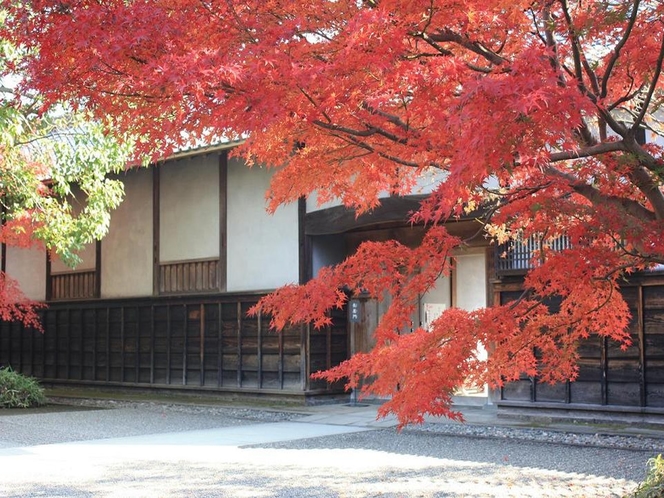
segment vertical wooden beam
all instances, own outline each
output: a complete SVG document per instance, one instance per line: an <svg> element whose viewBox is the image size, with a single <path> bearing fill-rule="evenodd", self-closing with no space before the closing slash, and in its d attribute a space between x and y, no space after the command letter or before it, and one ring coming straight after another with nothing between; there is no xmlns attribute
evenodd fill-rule
<svg viewBox="0 0 664 498"><path fill-rule="evenodd" d="M228 151L223 151L219 157L219 247L218 286L220 292L224 292L227 287L227 211L228 185Z"/></svg>
<svg viewBox="0 0 664 498"><path fill-rule="evenodd" d="M125 307L121 305L120 310L121 314L120 321L120 359L121 367L120 378L120 382L123 383L125 379L124 371L125 369Z"/></svg>
<svg viewBox="0 0 664 498"><path fill-rule="evenodd" d="M301 387L303 391L308 391L310 383L309 375L310 371L309 344L309 325L300 325L300 360L301 382Z"/></svg>
<svg viewBox="0 0 664 498"><path fill-rule="evenodd" d="M53 314L54 318L53 327L51 333L53 335L54 345L54 369L53 378L56 379L58 378L59 356L59 351L58 328L58 314L59 314L58 310L53 310Z"/></svg>
<svg viewBox="0 0 664 498"><path fill-rule="evenodd" d="M565 403L569 404L570 402L571 404L571 383L568 379L565 383Z"/></svg>
<svg viewBox="0 0 664 498"><path fill-rule="evenodd" d="M46 340L45 338L46 332L42 333L38 333L41 337L42 363L42 377L46 379ZM40 314L42 322L46 328L46 323L47 317L46 319L47 312L45 311Z"/></svg>
<svg viewBox="0 0 664 498"><path fill-rule="evenodd" d="M457 260L453 257L450 257L450 263L452 266L450 273L449 283L450 301L450 307L456 307L458 302L457 291L457 281L458 279L456 265ZM418 303L418 313L422 313L422 309L421 304ZM421 295L418 301L422 302L421 301Z"/></svg>
<svg viewBox="0 0 664 498"><path fill-rule="evenodd" d="M282 331L277 333L278 341L278 376L280 389L284 389L284 360L285 362L284 353L284 336L283 338L284 331Z"/></svg>
<svg viewBox="0 0 664 498"><path fill-rule="evenodd" d="M298 200L298 217L297 221L298 225L298 251L299 273L299 283L304 284L308 279L310 271L307 264L309 259L307 256L308 248L307 239L305 235L306 198L300 197Z"/></svg>
<svg viewBox="0 0 664 498"><path fill-rule="evenodd" d="M150 310L150 384L154 384L155 380L155 309L154 305L151 305Z"/></svg>
<svg viewBox="0 0 664 498"><path fill-rule="evenodd" d="M257 323L257 385L259 389L262 388L263 373L262 370L262 336L261 317L261 313L259 312L256 317Z"/></svg>
<svg viewBox="0 0 664 498"><path fill-rule="evenodd" d="M186 304L182 306L184 310L183 331L183 348L182 355L183 353L182 366L182 385L187 386L187 371L188 367L187 354L188 350L187 346L188 336L188 308Z"/></svg>
<svg viewBox="0 0 664 498"><path fill-rule="evenodd" d="M139 383L140 369L140 311L138 306L135 307L136 315L136 325L135 332L136 336L135 343L135 382Z"/></svg>
<svg viewBox="0 0 664 498"><path fill-rule="evenodd" d="M166 305L167 312L166 343L166 363L167 367L166 376L166 384L169 385L171 384L171 334L171 305Z"/></svg>
<svg viewBox="0 0 664 498"><path fill-rule="evenodd" d="M152 217L153 239L153 295L159 295L160 285L160 275L159 271L160 255L160 168L156 165L152 165L153 195Z"/></svg>
<svg viewBox="0 0 664 498"><path fill-rule="evenodd" d="M98 327L97 323L98 317L98 313L99 309L96 307L92 309L93 319L93 331L92 342L93 340L92 349L92 380L96 382L97 378L96 371L97 373L97 351L98 331Z"/></svg>
<svg viewBox="0 0 664 498"><path fill-rule="evenodd" d="M24 341L25 329L22 323L18 322L17 325L19 328L18 334L19 336L19 343L18 366L18 371L23 372L23 354Z"/></svg>
<svg viewBox="0 0 664 498"><path fill-rule="evenodd" d="M0 258L0 270L3 274L6 273L6 259L7 247L6 243L2 242L0 246L1 253ZM4 203L5 200L3 196L2 202L3 201L0 207L0 228L4 226L6 221L6 217L7 209Z"/></svg>
<svg viewBox="0 0 664 498"><path fill-rule="evenodd" d="M102 241L96 241L95 252L95 264L94 297L99 299L101 296L101 286L102 264Z"/></svg>
<svg viewBox="0 0 664 498"><path fill-rule="evenodd" d="M643 285L638 285L638 295L637 310L638 320L637 325L638 329L639 357L640 377L639 382L640 386L640 406L645 408L647 399L646 372L646 358L645 323L644 310L645 310L643 289Z"/></svg>
<svg viewBox="0 0 664 498"><path fill-rule="evenodd" d="M204 387L205 383L205 330L206 326L205 321L205 307L204 303L200 303L200 322L199 327L200 347L199 351L200 365L200 379L199 385Z"/></svg>
<svg viewBox="0 0 664 498"><path fill-rule="evenodd" d="M333 323L327 327L325 332L326 338L326 369L330 369L332 366L332 331Z"/></svg>
<svg viewBox="0 0 664 498"><path fill-rule="evenodd" d="M71 334L71 308L68 307L66 310L67 318L67 326L65 330L67 340L66 359L66 379L69 380L71 373L71 339L72 339Z"/></svg>
<svg viewBox="0 0 664 498"><path fill-rule="evenodd" d="M110 307L106 307L106 375L105 373L106 378L106 382L110 381L111 354L110 324Z"/></svg>
<svg viewBox="0 0 664 498"><path fill-rule="evenodd" d="M608 405L608 360L607 353L608 345L608 341L606 337L599 338L600 342L600 349L601 385L601 405Z"/></svg>
<svg viewBox="0 0 664 498"><path fill-rule="evenodd" d="M486 290L486 297L487 307L493 306L496 298L496 292L492 288L491 282L495 280L495 250L490 246L485 249L485 266Z"/></svg>
<svg viewBox="0 0 664 498"><path fill-rule="evenodd" d="M30 332L29 337L30 335L29 346L29 359L30 369L29 376L36 376L35 371L35 353L34 349L35 335L37 333L32 326L29 331Z"/></svg>
<svg viewBox="0 0 664 498"><path fill-rule="evenodd" d="M241 303L239 300L237 303L237 373L237 387L242 387L242 320Z"/></svg>
<svg viewBox="0 0 664 498"><path fill-rule="evenodd" d="M79 343L80 349L79 348L80 354L80 365L79 380L83 380L83 376L85 353L84 349L85 341L84 309L79 307L80 317L80 339ZM70 323L70 331L72 327Z"/></svg>
<svg viewBox="0 0 664 498"><path fill-rule="evenodd" d="M217 387L222 387L223 383L223 325L222 308L222 304L220 301L218 304L218 332L217 355Z"/></svg>
<svg viewBox="0 0 664 498"><path fill-rule="evenodd" d="M46 259L45 272L46 272L45 293L45 300L49 302L52 298L52 288L51 265L51 259L49 251L47 250L45 255Z"/></svg>

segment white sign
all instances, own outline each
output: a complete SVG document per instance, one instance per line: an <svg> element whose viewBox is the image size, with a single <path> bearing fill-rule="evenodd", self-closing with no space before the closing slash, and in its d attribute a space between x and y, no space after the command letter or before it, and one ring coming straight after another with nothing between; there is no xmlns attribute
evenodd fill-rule
<svg viewBox="0 0 664 498"><path fill-rule="evenodd" d="M431 323L442 315L446 308L446 305L441 303L423 303L423 323L422 327L426 330L430 330L431 326Z"/></svg>

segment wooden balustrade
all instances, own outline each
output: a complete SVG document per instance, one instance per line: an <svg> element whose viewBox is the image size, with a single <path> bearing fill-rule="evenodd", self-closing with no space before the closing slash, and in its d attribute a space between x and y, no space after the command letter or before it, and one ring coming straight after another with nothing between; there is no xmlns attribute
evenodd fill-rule
<svg viewBox="0 0 664 498"><path fill-rule="evenodd" d="M533 258L544 244L549 251L561 251L570 247L569 237L561 236L543 241L541 237L532 237L525 239L520 239L514 240L496 247L496 254L495 261L496 271L499 275L524 273L528 270L534 267L537 262Z"/></svg>
<svg viewBox="0 0 664 498"><path fill-rule="evenodd" d="M56 300L79 299L85 299L97 297L97 279L95 270L83 270L81 271L75 271L51 274L50 277L50 300Z"/></svg>
<svg viewBox="0 0 664 498"><path fill-rule="evenodd" d="M159 266L159 294L165 294L196 293L219 291L219 259L204 259L202 260L196 260L162 263Z"/></svg>

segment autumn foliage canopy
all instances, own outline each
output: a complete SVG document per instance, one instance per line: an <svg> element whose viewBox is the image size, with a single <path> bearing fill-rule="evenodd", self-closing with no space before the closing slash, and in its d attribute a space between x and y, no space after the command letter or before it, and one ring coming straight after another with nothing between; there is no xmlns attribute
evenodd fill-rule
<svg viewBox="0 0 664 498"><path fill-rule="evenodd" d="M377 207L381 194L407 195L422 175L435 176L438 185L410 221L430 227L420 247L410 248L396 242L365 243L355 255L303 286L286 287L263 301L262 309L273 314L275 326L304 320L324 325L329 308L343 304L347 295L363 291L391 303L376 331L376 347L325 373L327 379L347 378L353 387L362 377L376 380L364 388L376 394L393 396L383 409L396 412L403 422L417 421L425 413L453 415L448 404L454 388L468 378L495 386L527 373L548 382L576 378L576 346L581 338L599 334L626 343L629 312L617 289L624 275L664 263L664 168L661 145L662 63L664 56L664 3L652 0L527 0L312 0L305 2L274 0L217 1L213 0L37 0L21 3L2 1L9 14L4 36L30 53L14 70L26 74L25 87L40 93L48 104L65 100L100 117L112 115L116 129L140 136L139 152L163 152L196 139L248 138L241 151L248 159L277 167L268 197L270 209L315 192L321 202L335 198L361 212ZM465 243L447 233L445 222L474 214L483 221L477 232L495 243L538 237L537 266L526 276L524 296L516 302L473 311L448 309L430 330L402 334L422 294L451 269L452 251ZM492 349L488 361L474 356L479 341ZM549 242L566 236L568 249L549 251ZM638 139L645 128L649 144ZM554 297L560 306L546 306Z"/></svg>

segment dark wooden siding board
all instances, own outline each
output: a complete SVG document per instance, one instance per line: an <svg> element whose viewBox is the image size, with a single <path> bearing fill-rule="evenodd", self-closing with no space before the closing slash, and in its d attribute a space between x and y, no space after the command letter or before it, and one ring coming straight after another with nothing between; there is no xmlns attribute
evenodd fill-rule
<svg viewBox="0 0 664 498"><path fill-rule="evenodd" d="M300 343L300 361L301 383L302 390L308 390L310 383L310 373L309 356L308 352L310 351L310 325L300 325L300 336L301 334Z"/></svg>
<svg viewBox="0 0 664 498"><path fill-rule="evenodd" d="M222 304L220 301L217 305L218 309L218 318L217 316L218 323L217 340L218 338L217 355L217 387L221 387L223 383L223 324Z"/></svg>
<svg viewBox="0 0 664 498"><path fill-rule="evenodd" d="M95 264L94 287L94 297L99 298L101 295L101 281L102 259L102 242L97 240L95 250Z"/></svg>
<svg viewBox="0 0 664 498"><path fill-rule="evenodd" d="M166 310L167 314L166 333L166 347L167 345L166 354L166 384L169 385L171 384L171 368L172 370L171 360L171 307L167 305Z"/></svg>
<svg viewBox="0 0 664 498"><path fill-rule="evenodd" d="M155 384L155 308L153 304L150 307L150 383L151 385Z"/></svg>
<svg viewBox="0 0 664 498"><path fill-rule="evenodd" d="M106 309L106 376L106 382L110 382L110 376L111 354L111 350L110 317L110 309L108 306Z"/></svg>
<svg viewBox="0 0 664 498"><path fill-rule="evenodd" d="M262 349L262 334L261 319L261 315L259 312L256 316L257 326L257 339L256 344L257 366L257 386L259 389L263 387L263 380Z"/></svg>
<svg viewBox="0 0 664 498"><path fill-rule="evenodd" d="M71 351L72 345L71 340L72 336L71 331L71 308L66 309L67 321L67 326L65 329L65 334L67 338L66 363L66 378L70 378L71 368Z"/></svg>
<svg viewBox="0 0 664 498"><path fill-rule="evenodd" d="M182 364L182 385L185 386L187 385L187 368L188 366L187 357L188 323L188 310L186 304L183 307L184 314L183 323L183 328L182 332L183 336Z"/></svg>
<svg viewBox="0 0 664 498"><path fill-rule="evenodd" d="M42 356L42 368L41 377L46 377L47 354L47 350L45 332L43 331L39 333L40 337ZM46 311L41 314L42 323L45 329Z"/></svg>
<svg viewBox="0 0 664 498"><path fill-rule="evenodd" d="M205 308L204 304L200 304L200 321L199 328L200 336L199 334L200 348L199 354L200 364L200 370L199 385L204 387L205 383L205 345L206 325L206 321Z"/></svg>
<svg viewBox="0 0 664 498"><path fill-rule="evenodd" d="M43 379L73 383L166 387L166 348L171 347L170 384L181 372L181 352L184 347L181 321L188 317L187 336L187 389L218 388L225 391L236 389L238 366L241 373L241 390L272 392L300 392L302 384L311 386L303 369L309 362L303 352L311 349L301 342L309 331L296 326L279 334L269 334L269 316L248 317L245 312L260 297L250 295L240 298L229 296L174 298L139 298L135 299L54 303L43 314L49 340L53 343L53 330L59 336L55 345L49 348L35 338L36 362L42 362L42 367L34 367L29 357L30 338L23 338L23 351L20 352L18 332L3 335L10 341L13 334L12 359L15 363L22 353L22 370L34 369ZM319 333L317 344L324 367L329 346L333 363L339 360L337 336L346 332L334 327L331 341L326 339L326 332ZM168 316L171 320L171 339L167 342L164 337ZM1 362L11 351L1 343L0 348ZM186 304L192 313L183 313ZM76 368L83 368L83 379ZM204 335L202 345L200 333L202 326ZM76 333L83 334L82 349L80 338ZM204 372L199 362L202 354ZM201 386L200 373L205 376Z"/></svg>
<svg viewBox="0 0 664 498"><path fill-rule="evenodd" d="M123 306L120 310L120 381L122 384L125 380L125 347L126 349L125 340L125 309Z"/></svg>
<svg viewBox="0 0 664 498"><path fill-rule="evenodd" d="M242 370L243 366L242 349L242 321L241 302L238 302L237 305L237 380L237 387L242 387Z"/></svg>
<svg viewBox="0 0 664 498"><path fill-rule="evenodd" d="M278 334L278 349L279 361L278 368L279 388L282 389L284 388L284 331L280 331Z"/></svg>
<svg viewBox="0 0 664 498"><path fill-rule="evenodd" d="M85 358L85 345L84 347L85 329L84 314L81 309L79 318L80 320L80 336L79 340L80 354L79 365L80 363L79 370L79 380L83 380L84 376Z"/></svg>

